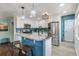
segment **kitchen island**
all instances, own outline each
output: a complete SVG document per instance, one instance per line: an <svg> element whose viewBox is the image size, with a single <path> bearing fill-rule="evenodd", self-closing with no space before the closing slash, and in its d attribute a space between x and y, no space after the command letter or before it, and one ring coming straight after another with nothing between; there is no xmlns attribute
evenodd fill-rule
<svg viewBox="0 0 79 59"><path fill-rule="evenodd" d="M48 37L47 33L38 34L38 33L33 32L32 34L30 33L26 34L28 33L16 33L16 36L20 36L22 40L21 41L23 45L29 45L33 47L33 50L32 48L33 52L33 56L51 56L52 54L52 40L51 42L52 38L53 37ZM29 55L31 55L30 53Z"/></svg>

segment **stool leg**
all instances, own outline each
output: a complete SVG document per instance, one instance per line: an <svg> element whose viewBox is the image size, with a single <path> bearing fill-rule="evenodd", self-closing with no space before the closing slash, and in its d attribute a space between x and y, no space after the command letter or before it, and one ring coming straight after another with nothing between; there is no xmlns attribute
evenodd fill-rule
<svg viewBox="0 0 79 59"><path fill-rule="evenodd" d="M31 50L31 53L33 57L33 50Z"/></svg>
<svg viewBox="0 0 79 59"><path fill-rule="evenodd" d="M33 56L32 50L28 51L27 50L25 55L28 56Z"/></svg>
<svg viewBox="0 0 79 59"><path fill-rule="evenodd" d="M25 54L23 54L21 49L20 48L19 55L20 56L26 56L26 52Z"/></svg>
<svg viewBox="0 0 79 59"><path fill-rule="evenodd" d="M22 50L20 48L19 50L19 56L23 55L22 54Z"/></svg>

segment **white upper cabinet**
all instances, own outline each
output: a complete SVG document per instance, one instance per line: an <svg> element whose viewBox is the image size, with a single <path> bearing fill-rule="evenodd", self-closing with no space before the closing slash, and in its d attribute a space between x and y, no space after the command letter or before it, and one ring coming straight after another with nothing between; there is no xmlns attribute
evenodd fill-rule
<svg viewBox="0 0 79 59"><path fill-rule="evenodd" d="M21 17L17 17L17 21L16 19L17 24L17 28L23 28L24 26L24 24L31 24L31 28L39 28L39 26L42 26L42 28L47 28L48 27L48 23L47 20L33 20L27 19L23 20L19 18Z"/></svg>

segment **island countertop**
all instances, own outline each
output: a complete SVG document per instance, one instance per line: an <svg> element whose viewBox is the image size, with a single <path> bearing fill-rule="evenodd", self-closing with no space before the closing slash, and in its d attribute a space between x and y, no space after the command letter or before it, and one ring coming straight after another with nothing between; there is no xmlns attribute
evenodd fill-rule
<svg viewBox="0 0 79 59"><path fill-rule="evenodd" d="M49 34L45 33L38 35L38 33L35 33L35 32L31 34L29 33L16 33L16 35L21 36L27 38L34 40L37 40L38 41L46 39L48 36L48 35Z"/></svg>

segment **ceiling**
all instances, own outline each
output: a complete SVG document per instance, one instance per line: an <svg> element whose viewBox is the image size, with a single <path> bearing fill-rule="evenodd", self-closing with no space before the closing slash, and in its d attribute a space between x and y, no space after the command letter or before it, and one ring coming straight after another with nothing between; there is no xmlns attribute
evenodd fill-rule
<svg viewBox="0 0 79 59"><path fill-rule="evenodd" d="M58 15L66 15L75 13L76 9L78 4L74 3L65 3L63 7L58 6L61 4L59 3L34 3L34 9L35 10L36 10L37 14L37 18L38 17L41 15L43 14L41 13L48 12L49 15L53 17L53 16ZM21 16L22 12L21 6L24 6L25 7L24 12L25 16L29 18L30 17L30 13L32 9L32 5L33 5L32 3L23 3L25 4L21 3L0 3L0 16L3 17L16 16ZM66 11L66 13L63 12Z"/></svg>

